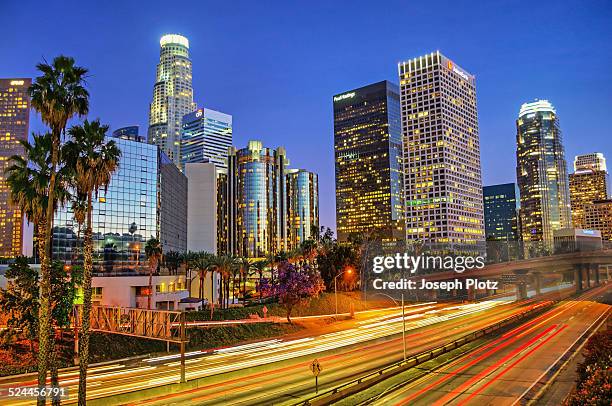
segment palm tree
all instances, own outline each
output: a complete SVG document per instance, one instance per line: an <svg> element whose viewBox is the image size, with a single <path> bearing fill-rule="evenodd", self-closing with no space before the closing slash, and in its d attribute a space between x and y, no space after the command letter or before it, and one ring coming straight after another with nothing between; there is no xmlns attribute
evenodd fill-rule
<svg viewBox="0 0 612 406"><path fill-rule="evenodd" d="M224 308L229 306L229 282L230 278L234 271L237 267L237 262L235 257L230 255L222 255L216 257L215 266L216 272L218 272L221 278L222 283L221 290L221 302Z"/></svg>
<svg viewBox="0 0 612 406"><path fill-rule="evenodd" d="M153 237L147 241L145 248L145 253L147 258L149 262L149 284L148 301L147 308L151 310L151 302L153 290L152 284L152 280L153 274L157 269L160 261L162 257L162 247L160 241L156 238Z"/></svg>
<svg viewBox="0 0 612 406"><path fill-rule="evenodd" d="M53 224L53 218L56 207L57 170L60 165L61 153L60 154L61 137L65 132L68 120L76 115L83 116L87 114L89 109L89 94L84 86L84 82L87 69L75 65L73 57L57 56L51 64L43 63L37 65L37 69L41 72L29 89L32 108L40 113L42 121L51 128L51 167L48 188L48 196L45 212L46 223L45 232L41 237L43 244L44 256L41 264L40 287L39 330L38 375L38 384L40 388L45 385L48 367L50 318L50 269L51 235ZM38 396L37 403L42 406L45 402L44 397Z"/></svg>
<svg viewBox="0 0 612 406"><path fill-rule="evenodd" d="M243 284L242 295L243 301L243 305L247 304L246 303L246 286L247 278L252 267L252 265L248 258L244 257L240 257L236 259L238 264L240 274L240 278Z"/></svg>
<svg viewBox="0 0 612 406"><path fill-rule="evenodd" d="M200 252L196 253L191 253L188 266L197 272L195 277L199 277L199 287L198 296L201 301L201 307L204 308L204 281L209 271L212 273L213 272L212 265L213 263L212 258L212 254L205 252ZM212 296L211 298L211 307L212 305Z"/></svg>
<svg viewBox="0 0 612 406"><path fill-rule="evenodd" d="M265 270L269 265L269 261L265 259L264 260L260 260L256 261L251 265L251 269L257 273L259 278L259 284L258 282L260 293L260 303L262 299L262 293L261 289L263 277L263 273Z"/></svg>
<svg viewBox="0 0 612 406"><path fill-rule="evenodd" d="M118 168L121 152L113 140L104 141L109 127L101 124L99 120L90 122L85 120L83 125L74 126L69 129L68 133L72 138L64 147L65 152L63 157L73 174L73 187L76 192L76 199L73 205L75 218L80 227L86 222L83 249L84 266L83 279L83 310L79 354L79 379L78 404L84 406L86 401L86 379L89 356L89 345L92 292L91 288L93 268L93 246L92 217L93 209L92 202L95 195L96 199L100 189L107 189L113 174Z"/></svg>
<svg viewBox="0 0 612 406"><path fill-rule="evenodd" d="M11 202L19 208L29 221L33 223L38 235L38 252L42 263L46 255L43 241L46 230L46 211L48 200L48 191L51 169L51 134L47 133L42 135L33 134L33 145L26 141L21 141L25 154L12 156L9 161L9 166L5 172L7 176L7 184L9 188ZM51 365L51 381L53 385L58 385L58 372L55 363L56 342L54 334L54 326L49 318L49 327L45 336L48 353L48 360L47 365ZM56 191L56 205L65 203L69 197L67 189L67 177L66 168L62 168L57 174ZM60 403L58 399L53 399L54 404ZM51 289L49 284L49 294L51 294ZM39 343L41 335L39 333Z"/></svg>
<svg viewBox="0 0 612 406"><path fill-rule="evenodd" d="M164 264L168 270L170 274L176 274L178 269L180 266L182 261L181 260L182 254L177 251L168 251L164 257Z"/></svg>

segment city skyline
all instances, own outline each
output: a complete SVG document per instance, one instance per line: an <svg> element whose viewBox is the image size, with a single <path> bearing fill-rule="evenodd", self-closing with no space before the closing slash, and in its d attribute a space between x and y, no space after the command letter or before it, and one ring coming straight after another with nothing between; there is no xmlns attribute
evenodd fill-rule
<svg viewBox="0 0 612 406"><path fill-rule="evenodd" d="M441 18L449 23L442 34L418 35L409 41L405 40L423 27L422 21L409 29L399 22L409 12L392 5L374 11L361 5L346 15L348 20L370 13L386 15L392 19L383 32L376 34L367 28L350 41L340 43L345 49L334 58L330 46L320 46L321 42L295 47L308 58L298 60L287 46L304 34L282 22L279 33L288 39L272 45L280 35L259 26L252 27L248 20L255 11L247 7L234 16L236 22L244 22L244 32L230 33L221 29L222 19L212 19L210 28L199 30L191 17L172 17L163 21L152 19L157 7L149 11L124 7L125 18L135 19L133 32L120 31L125 42L113 41L113 33L99 40L83 34L88 42L75 38L57 45L48 37L32 43L36 29L22 38L10 33L0 49L11 55L19 47L21 58L10 58L3 65L2 77L28 77L34 75L34 65L44 57L50 59L58 53L70 54L90 68L93 100L90 117L100 117L114 129L130 124L138 124L145 129L154 68L158 57L160 36L172 32L184 34L190 41L191 58L194 63L194 90L196 103L233 114L236 122L235 144L242 145L249 139L257 137L269 145L285 145L296 166L309 168L320 175L321 195L333 195L333 121L329 98L341 91L385 79L396 82L396 63L438 48L477 76L483 185L514 181L514 118L521 101L548 98L557 108L561 117L567 158L594 150L610 154L610 143L606 140L605 113L610 107L610 88L603 67L609 66L610 55L605 52L595 56L594 64L576 66L585 54L581 42L603 46L610 28L602 25L610 15L610 8L605 6L576 10L565 4L555 8L552 16L538 28L527 29L523 34L513 28L481 38L473 46L466 43L472 36L495 23L482 18L488 9L481 10L466 18L473 19L474 27L462 30L454 37L446 34L459 26L450 20L453 5ZM521 60L555 60L555 71L549 71L549 64L515 63L520 51L511 51L509 45L538 33L538 42L560 36L565 47L555 50L527 44L520 50ZM329 19L345 10L332 6L323 6L331 15L316 23L316 28L334 38L342 38L341 24L325 29ZM321 224L335 228L335 205L332 198L321 202ZM385 38L388 42L380 49L364 52L359 43L364 34L371 36L365 44ZM104 55L121 61L128 50L135 59L121 65L121 71L98 55ZM299 14L299 6L274 9L269 18ZM580 25L580 21L589 21L590 32L566 30L569 19ZM534 6L533 16L523 18L536 20L551 9L544 4ZM348 58L355 58L362 68L349 73L342 69ZM228 42L246 35L250 28L254 38L239 47ZM312 77L300 81L294 80L300 69L317 69ZM32 11L34 19L55 13L42 5ZM11 2L1 7L17 17L22 13ZM256 50L269 50L268 55L260 56L246 48L261 40ZM508 3L503 8L516 17L519 7ZM315 63L306 61L318 46L319 58ZM207 57L216 50L227 56L226 60ZM33 116L31 130L42 130L38 118ZM298 26L313 14L311 10L298 19ZM418 8L412 11L423 17L432 13ZM104 18L111 11L102 7L98 18ZM593 119L586 122L581 119L587 110ZM585 145L582 138L587 132L591 141ZM278 53L288 53L282 60L277 59ZM247 80L236 76L242 69ZM241 97L241 92L248 92L250 97ZM237 63L249 59L248 65ZM19 45L25 40L29 47ZM356 30L345 25L344 30Z"/></svg>

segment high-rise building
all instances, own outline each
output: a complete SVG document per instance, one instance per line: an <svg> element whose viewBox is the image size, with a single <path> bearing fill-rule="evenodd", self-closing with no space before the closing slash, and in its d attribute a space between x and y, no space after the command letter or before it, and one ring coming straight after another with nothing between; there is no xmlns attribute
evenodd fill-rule
<svg viewBox="0 0 612 406"><path fill-rule="evenodd" d="M436 50L432 53L403 62L398 65L400 78L405 196L406 202L406 224L407 238L413 240L423 240L431 242L473 244L484 240L484 221L478 119L477 114L475 77Z"/></svg>
<svg viewBox="0 0 612 406"><path fill-rule="evenodd" d="M580 155L576 156L574 162L574 173L569 175L569 186L571 207L572 221L574 227L581 228L587 228L585 217L585 206L595 201L604 200L610 196L609 179L604 156L600 153L591 153L593 154Z"/></svg>
<svg viewBox="0 0 612 406"><path fill-rule="evenodd" d="M187 162L185 166L184 172L188 180L188 202L187 239L187 250L195 252L204 251L217 254L218 244L218 237L222 228L220 220L224 219L223 213L219 216L220 207L223 203L219 195L218 179L226 170L218 168L213 162L205 162L197 163Z"/></svg>
<svg viewBox="0 0 612 406"><path fill-rule="evenodd" d="M338 240L345 241L352 234L373 233L385 242L401 241L405 238L403 192L403 180L401 164L401 136L399 95L397 85L383 81L338 94L333 97L336 198L336 215Z"/></svg>
<svg viewBox="0 0 612 406"><path fill-rule="evenodd" d="M595 152L595 153L584 154L582 155L577 155L574 160L574 171L589 170L603 171L607 171L606 160L603 154Z"/></svg>
<svg viewBox="0 0 612 406"><path fill-rule="evenodd" d="M139 134L139 126L129 126L120 128L114 130L112 134L113 138L117 138L134 141L140 142L144 142L144 138Z"/></svg>
<svg viewBox="0 0 612 406"><path fill-rule="evenodd" d="M209 109L201 108L193 112L188 114L183 117L181 139L181 164L184 168L185 163L193 163L212 162L219 168L227 168L227 154L228 148L232 146L232 116L224 113Z"/></svg>
<svg viewBox="0 0 612 406"><path fill-rule="evenodd" d="M520 196L520 219L522 239L527 242L534 241L542 241L550 246L553 241L553 230L572 227L571 219L567 169L561 132L557 114L552 104L546 100L537 100L522 105L516 122L517 128L517 177Z"/></svg>
<svg viewBox="0 0 612 406"><path fill-rule="evenodd" d="M148 142L159 146L177 166L180 166L181 155L180 150L180 140L182 120L185 115L194 111L196 107L193 101L192 76L192 65L189 55L189 40L183 36L174 34L163 35L160 41L160 59L157 69L152 101L150 105L148 136Z"/></svg>
<svg viewBox="0 0 612 406"><path fill-rule="evenodd" d="M485 236L488 241L516 241L519 239L518 218L519 202L520 202L518 189L515 183L502 184L492 185L483 187L485 230Z"/></svg>
<svg viewBox="0 0 612 406"><path fill-rule="evenodd" d="M318 178L317 174L301 169L288 169L286 175L287 209L289 249L298 248L303 241L310 239L317 240L319 231L318 182Z"/></svg>
<svg viewBox="0 0 612 406"><path fill-rule="evenodd" d="M584 206L585 225L587 229L600 231L602 239L605 240L612 241L612 199L606 199L604 200L600 200L589 203Z"/></svg>
<svg viewBox="0 0 612 406"><path fill-rule="evenodd" d="M28 139L29 117L30 100L28 90L31 84L31 79L25 78L15 78L11 79L0 79L0 257L13 257L22 255L23 243L23 216L19 208L11 204L9 188L6 182L5 170L9 167L11 155L24 155L24 149L20 142Z"/></svg>
<svg viewBox="0 0 612 406"><path fill-rule="evenodd" d="M114 275L148 273L148 265L145 253L145 247L147 240L153 237L158 238L162 244L164 252L173 251L185 252L186 248L187 224L187 179L157 146L127 139L108 137L114 140L122 153L118 170L113 175L107 191L101 190L93 206L93 250L95 273L102 275ZM69 263L76 263L80 261L78 250L82 243L83 233L74 219L72 207L68 204L56 213L53 231L53 241L52 252L53 258Z"/></svg>
<svg viewBox="0 0 612 406"><path fill-rule="evenodd" d="M287 214L286 181L285 176L288 163L284 147L273 149L264 147L260 141L249 141L246 148L240 149L230 148L228 154L227 183L224 199L227 206L226 218L227 222L227 246L224 252L247 257L261 257L281 251L287 250Z"/></svg>

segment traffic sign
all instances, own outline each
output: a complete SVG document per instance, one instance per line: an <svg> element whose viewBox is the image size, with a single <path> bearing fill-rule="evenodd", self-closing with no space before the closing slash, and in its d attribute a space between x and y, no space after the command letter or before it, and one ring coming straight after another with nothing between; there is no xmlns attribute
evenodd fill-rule
<svg viewBox="0 0 612 406"><path fill-rule="evenodd" d="M320 373L322 370L321 366L318 360L316 359L314 359L311 364L310 367L310 369L314 376L317 377Z"/></svg>

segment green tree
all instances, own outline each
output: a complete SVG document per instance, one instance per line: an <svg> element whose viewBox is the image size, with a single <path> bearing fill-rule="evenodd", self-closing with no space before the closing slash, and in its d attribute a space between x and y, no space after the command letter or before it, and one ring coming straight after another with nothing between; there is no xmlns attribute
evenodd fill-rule
<svg viewBox="0 0 612 406"><path fill-rule="evenodd" d="M248 258L244 257L237 258L238 269L239 267L240 280L242 283L242 295L243 305L247 304L246 303L246 284L248 276L252 267L252 263Z"/></svg>
<svg viewBox="0 0 612 406"><path fill-rule="evenodd" d="M35 356L34 343L37 338L38 325L39 279L38 272L30 268L26 257L17 257L6 272L7 284L6 289L0 288L0 307L8 314L7 325L7 329L3 330L3 334L10 334L15 331L21 331L23 335L29 342L31 352Z"/></svg>
<svg viewBox="0 0 612 406"><path fill-rule="evenodd" d="M145 253L147 258L149 262L149 284L148 301L147 308L151 310L151 302L153 291L152 281L153 273L157 271L163 253L162 249L162 245L158 239L153 237L147 241L145 248Z"/></svg>
<svg viewBox="0 0 612 406"><path fill-rule="evenodd" d="M41 268L39 323L38 382L38 386L45 386L48 366L50 321L50 272L51 234L57 198L56 189L58 166L61 166L61 140L69 120L76 115L85 116L89 111L89 94L84 85L87 69L75 65L74 59L66 56L57 56L51 64L44 63L38 64L37 68L41 74L34 81L29 90L32 108L40 113L42 121L51 128L51 162L47 204L45 210L46 221L44 234L39 236L45 255L42 259ZM44 397L38 396L37 403L41 406L45 403Z"/></svg>
<svg viewBox="0 0 612 406"><path fill-rule="evenodd" d="M85 220L85 226L83 252L84 275L83 286L83 309L81 335L79 342L79 380L78 401L79 405L86 405L86 381L89 356L90 323L92 303L93 245L92 215L93 211L93 197L97 198L100 189L106 190L111 180L113 174L118 168L121 151L113 140L107 141L105 139L109 126L101 124L99 120L89 121L85 120L83 124L71 127L68 132L71 138L64 147L64 158L72 173L72 185L76 193L76 198L73 204L75 218L80 228Z"/></svg>
<svg viewBox="0 0 612 406"><path fill-rule="evenodd" d="M164 259L163 261L165 266L168 270L170 274L176 274L182 262L181 257L182 259L182 254L177 251L169 251L164 255Z"/></svg>
<svg viewBox="0 0 612 406"><path fill-rule="evenodd" d="M263 297L262 285L263 279L263 273L268 266L269 266L269 261L266 259L262 259L264 260L259 260L254 262L251 267L251 268L258 276L258 288L260 296L260 302L262 301Z"/></svg>
<svg viewBox="0 0 612 406"><path fill-rule="evenodd" d="M24 148L24 156L16 155L11 157L9 166L6 171L11 201L20 208L25 215L34 225L37 232L37 249L42 263L51 266L46 260L45 237L47 230L46 211L49 200L49 188L52 171L52 134L47 133L42 135L33 134L33 144L26 141L21 142ZM41 345L39 339L39 369L41 360L40 355L42 348L46 349L46 365L50 367L52 384L57 386L58 378L56 365L48 359L50 355L55 355L55 342L52 322L45 313L48 323L47 334ZM59 167L56 173L54 211L58 204L64 204L70 196L67 189L69 175L66 166ZM49 280L46 286L48 295L52 294ZM46 297L49 311L51 297ZM54 404L59 403L59 399L53 399ZM40 339L42 329L40 327L38 333ZM46 274L51 278L50 272ZM40 307L37 308L40 313Z"/></svg>

